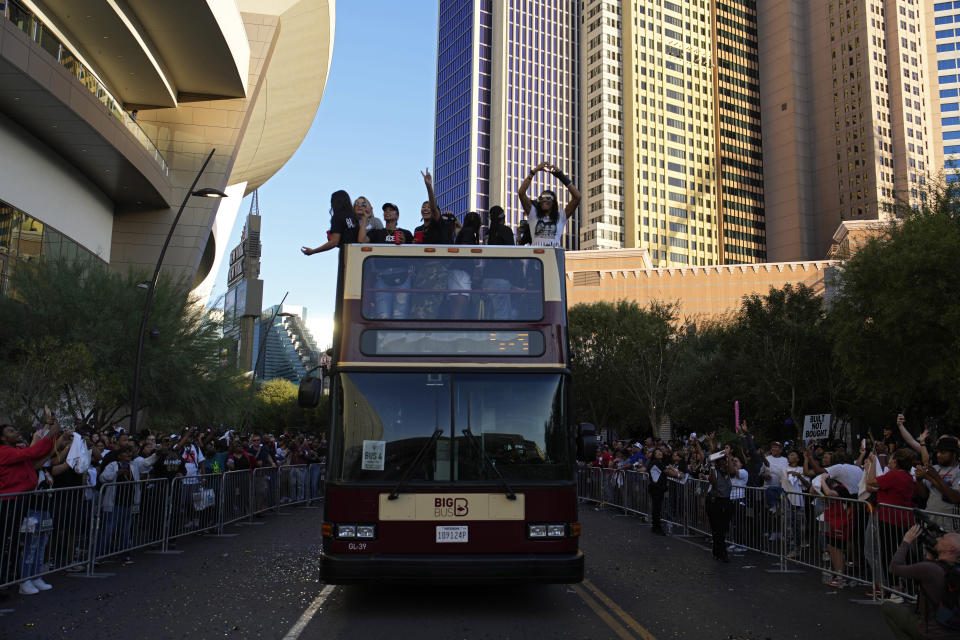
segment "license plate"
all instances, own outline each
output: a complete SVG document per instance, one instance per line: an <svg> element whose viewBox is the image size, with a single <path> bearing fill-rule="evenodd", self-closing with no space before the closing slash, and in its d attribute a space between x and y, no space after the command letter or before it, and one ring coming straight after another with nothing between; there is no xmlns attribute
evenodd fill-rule
<svg viewBox="0 0 960 640"><path fill-rule="evenodd" d="M436 543L464 543L468 542L468 526L436 526Z"/></svg>

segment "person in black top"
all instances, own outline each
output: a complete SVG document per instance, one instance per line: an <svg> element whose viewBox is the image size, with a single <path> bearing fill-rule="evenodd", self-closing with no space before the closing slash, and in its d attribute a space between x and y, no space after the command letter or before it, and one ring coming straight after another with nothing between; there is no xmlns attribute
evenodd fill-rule
<svg viewBox="0 0 960 640"><path fill-rule="evenodd" d="M456 319L463 319L472 314L473 295L471 291L473 287L474 275L471 270L475 261L460 262L468 268L451 268L448 272L448 289L455 292L449 294L452 316ZM478 245L481 223L481 217L475 212L469 212L464 216L463 225L454 241L455 244Z"/></svg>
<svg viewBox="0 0 960 640"><path fill-rule="evenodd" d="M726 544L725 540L732 512L731 494L732 486L731 476L736 473L734 456L727 454L712 462L709 480L711 486L708 493L706 504L706 512L710 525L713 542L713 557L724 562L729 562Z"/></svg>
<svg viewBox="0 0 960 640"><path fill-rule="evenodd" d="M366 224L372 216L372 212L367 212L366 216L361 221L358 237L359 242L364 243L407 244L414 242L414 236L409 230L398 228L398 222L399 212L397 206L391 203L386 203L382 206L385 227L381 229L372 228L368 230Z"/></svg>
<svg viewBox="0 0 960 640"><path fill-rule="evenodd" d="M301 252L305 255L311 255L329 250L335 247L341 247L348 244L357 242L360 225L353 208L350 197L345 190L337 190L331 196L331 224L327 242L319 247L311 248L305 246L301 247Z"/></svg>
<svg viewBox="0 0 960 640"><path fill-rule="evenodd" d="M517 243L518 246L526 246L532 244L528 220L524 219L520 221L518 226Z"/></svg>
<svg viewBox="0 0 960 640"><path fill-rule="evenodd" d="M489 226L486 238L486 244L491 245L514 245L514 235L510 227L505 224L505 214L503 208L499 206L495 206L490 209L489 216Z"/></svg>
<svg viewBox="0 0 960 640"><path fill-rule="evenodd" d="M451 244L453 240L453 232L455 221L452 214L441 216L436 200L432 177L428 168L422 174L428 195L428 200L421 205L421 215L424 223L414 230L414 242L421 244Z"/></svg>
<svg viewBox="0 0 960 640"><path fill-rule="evenodd" d="M483 261L483 268L482 289L486 292L484 312L484 317L499 320L508 320L514 318L514 309L510 294L488 293L493 290L507 291L511 289L515 275L512 266L513 262L503 258L492 258ZM486 238L486 244L496 246L514 245L514 238L512 230L505 224L505 215L502 207L495 206L490 209L488 232Z"/></svg>
<svg viewBox="0 0 960 640"><path fill-rule="evenodd" d="M463 225L456 237L454 243L459 244L477 245L480 244L479 237L480 233L481 221L480 215L474 212L469 212L464 217Z"/></svg>

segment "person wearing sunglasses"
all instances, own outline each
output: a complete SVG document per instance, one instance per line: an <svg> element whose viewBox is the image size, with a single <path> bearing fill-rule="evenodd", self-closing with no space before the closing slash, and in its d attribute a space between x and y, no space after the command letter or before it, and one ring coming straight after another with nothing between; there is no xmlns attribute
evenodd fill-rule
<svg viewBox="0 0 960 640"><path fill-rule="evenodd" d="M567 220L577 208L580 200L580 194L577 188L567 176L556 166L543 161L530 171L518 189L518 194L523 210L528 213L529 227L533 246L560 247L564 228ZM535 202L531 201L526 193L532 180L539 171L547 171L559 180L567 189L570 195L570 199L564 208L564 215L560 216L556 192L552 190L543 190Z"/></svg>

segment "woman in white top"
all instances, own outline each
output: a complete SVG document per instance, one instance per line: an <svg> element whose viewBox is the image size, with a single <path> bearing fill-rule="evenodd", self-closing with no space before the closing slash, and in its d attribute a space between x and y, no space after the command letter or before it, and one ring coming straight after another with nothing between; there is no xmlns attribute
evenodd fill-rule
<svg viewBox="0 0 960 640"><path fill-rule="evenodd" d="M559 247L566 222L576 209L580 200L580 193L569 178L558 168L543 161L531 170L518 189L518 194L523 210L528 213L529 228L533 246ZM527 195L527 191L534 176L541 171L547 171L556 177L567 189L570 195L570 199L564 208L564 215L560 216L556 193L550 189L542 191L536 202L532 202Z"/></svg>

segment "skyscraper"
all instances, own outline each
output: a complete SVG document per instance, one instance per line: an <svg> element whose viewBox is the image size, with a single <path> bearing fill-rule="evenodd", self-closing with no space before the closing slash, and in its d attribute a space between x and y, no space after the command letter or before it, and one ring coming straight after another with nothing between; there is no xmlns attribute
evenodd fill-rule
<svg viewBox="0 0 960 640"><path fill-rule="evenodd" d="M929 35L933 21L922 0L787 0L763 3L759 14L764 172L768 256L774 261L819 259L827 254L835 231L842 222L892 219L896 201L916 207L921 201L928 174L939 170L939 123L933 116L929 59L937 57Z"/></svg>
<svg viewBox="0 0 960 640"><path fill-rule="evenodd" d="M945 169L945 179L949 182L956 182L960 177L956 172L960 167L960 80L960 2L955 1L939 2L932 0L926 0L928 32L933 30L932 39L935 43L936 51L929 59L933 63L929 66L932 84L934 75L937 79L936 86L938 101L935 105L934 120L940 118L941 130L941 137L937 144L942 144Z"/></svg>
<svg viewBox="0 0 960 640"><path fill-rule="evenodd" d="M581 59L584 79L581 162L585 173L581 242L583 248L647 248L656 267L754 262L765 260L763 179L760 133L760 103L755 1L747 0L712 3L696 0L680 3L663 0L587 0L584 6Z"/></svg>
<svg viewBox="0 0 960 640"><path fill-rule="evenodd" d="M437 85L435 135L435 181L439 207L459 214L469 211L486 212L490 206L499 205L505 209L507 223L515 227L524 216L516 196L517 189L531 168L543 160L554 163L577 183L580 176L578 155L579 133L579 3L571 0L441 0L439 6ZM530 188L533 197L546 187L556 190L563 205L567 198L563 188L552 176L539 173ZM573 249L577 245L576 220L567 225L567 247Z"/></svg>

